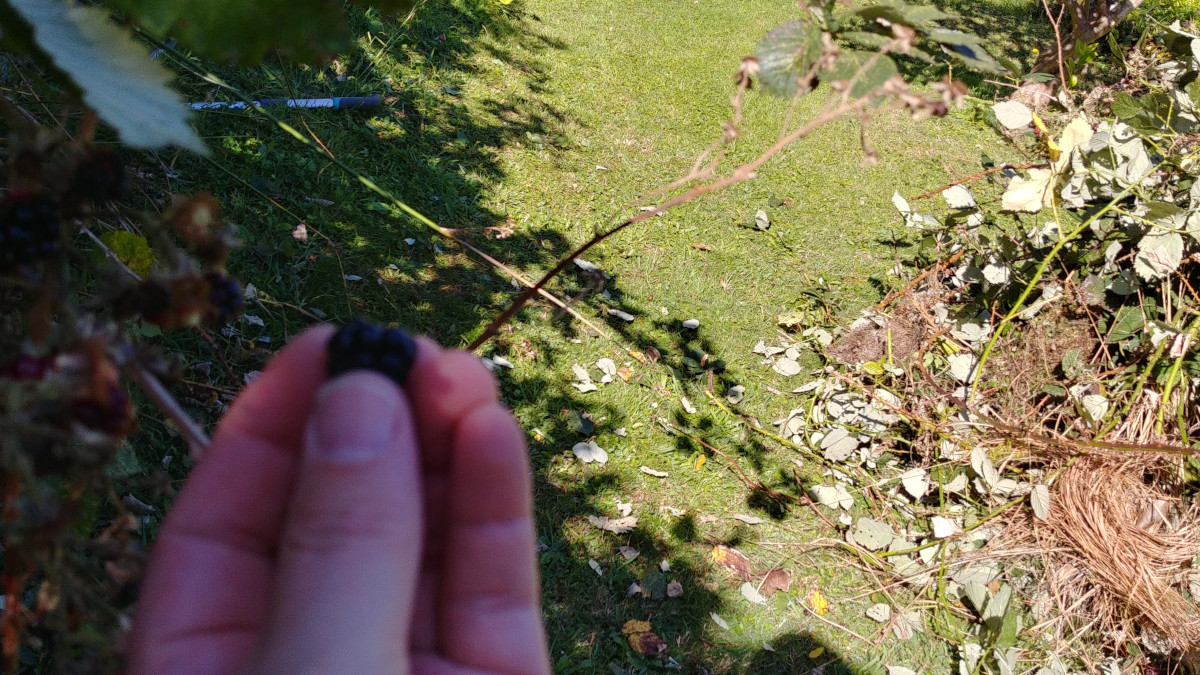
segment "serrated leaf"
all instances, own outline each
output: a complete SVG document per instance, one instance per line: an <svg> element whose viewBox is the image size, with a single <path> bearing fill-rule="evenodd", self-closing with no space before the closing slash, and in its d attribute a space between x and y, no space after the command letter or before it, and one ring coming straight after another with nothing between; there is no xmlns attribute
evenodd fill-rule
<svg viewBox="0 0 1200 675"><path fill-rule="evenodd" d="M172 145L204 154L206 150L201 140L187 122L187 110L179 96L166 85L175 75L158 62L148 58L146 50L132 38L131 33L108 20L108 10L54 0L8 0L9 5L33 27L35 42L82 93L83 101L116 130L126 145L142 148L157 148Z"/></svg>
<svg viewBox="0 0 1200 675"><path fill-rule="evenodd" d="M981 614L983 621L990 626L994 623L995 627L998 627L999 623L1008 611L1012 595L1012 587L1007 584L1002 584L999 589L988 602Z"/></svg>
<svg viewBox="0 0 1200 675"><path fill-rule="evenodd" d="M842 427L835 427L821 440L821 447L824 457L831 461L843 461L849 458L858 447L859 442L856 437L849 434L848 430Z"/></svg>
<svg viewBox="0 0 1200 675"><path fill-rule="evenodd" d="M1008 129L1013 130L1020 129L1032 123L1032 113L1026 105L1017 101L1007 100L994 105L992 109L998 122Z"/></svg>
<svg viewBox="0 0 1200 675"><path fill-rule="evenodd" d="M1088 394L1083 397L1081 401L1081 405L1084 417L1090 422L1097 423L1103 420L1107 413L1110 405L1108 400L1104 395L1098 394Z"/></svg>
<svg viewBox="0 0 1200 675"><path fill-rule="evenodd" d="M989 283L997 285L1002 285L1007 284L1011 277L1011 271L1006 265L992 264L988 264L983 268L982 273L985 280Z"/></svg>
<svg viewBox="0 0 1200 675"><path fill-rule="evenodd" d="M971 465L976 474L982 478L984 485L990 489L1000 482L1000 476L985 449L978 446L972 450L970 457Z"/></svg>
<svg viewBox="0 0 1200 675"><path fill-rule="evenodd" d="M1046 521L1049 519L1050 509L1050 498L1048 486L1044 484L1039 484L1034 486L1030 494L1030 500L1035 516L1041 520Z"/></svg>
<svg viewBox="0 0 1200 675"><path fill-rule="evenodd" d="M816 485L810 488L810 494L817 503L832 508L850 509L853 505L853 499L849 492L840 484L833 486Z"/></svg>
<svg viewBox="0 0 1200 675"><path fill-rule="evenodd" d="M799 89L799 77L807 74L822 53L821 34L813 25L796 21L789 21L770 31L759 43L755 51L759 64L759 78L768 93L789 98L794 97Z"/></svg>
<svg viewBox="0 0 1200 675"><path fill-rule="evenodd" d="M967 384L971 383L978 375L976 367L978 360L974 354L968 353L951 354L947 359L949 366L949 373L954 379Z"/></svg>
<svg viewBox="0 0 1200 675"><path fill-rule="evenodd" d="M1006 211L1018 211L1035 213L1052 203L1053 195L1052 185L1054 177L1052 170L1034 168L1029 170L1029 178L1016 177L1012 179L1002 197L1002 209Z"/></svg>
<svg viewBox="0 0 1200 675"><path fill-rule="evenodd" d="M833 64L822 71L822 78L831 82L844 82L850 85L849 94L850 98L859 98L872 92L898 74L897 66L892 59L879 53L855 50L847 50L839 54Z"/></svg>
<svg viewBox="0 0 1200 675"><path fill-rule="evenodd" d="M1135 270L1140 277L1147 280L1152 280L1162 278L1175 271L1180 265L1183 255L1183 240L1181 235L1176 232L1155 231L1146 235L1140 240L1134 266Z"/></svg>

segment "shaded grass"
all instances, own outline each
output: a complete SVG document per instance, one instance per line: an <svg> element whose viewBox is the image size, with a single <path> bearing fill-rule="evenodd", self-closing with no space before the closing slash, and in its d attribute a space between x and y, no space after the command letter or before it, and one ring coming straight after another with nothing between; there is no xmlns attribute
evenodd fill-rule
<svg viewBox="0 0 1200 675"><path fill-rule="evenodd" d="M717 396L735 382L748 388L739 410L766 423L798 403L768 390L789 391L795 385L762 366L750 348L776 334L776 315L788 312L823 279L824 295L847 317L878 298L883 273L912 241L889 202L894 190L910 196L977 170L981 152L1000 158L1007 147L965 113L918 124L897 115L875 119L865 135L881 154L878 166L863 166L857 124L830 124L768 166L759 178L631 229L597 247L591 258L612 276L601 294L570 273L553 286L580 311L608 324L615 340L595 340L546 304L527 307L486 353L504 353L517 367L499 374L505 399L531 435L545 608L553 658L560 672L640 672L658 667L630 651L619 631L626 619L649 620L687 672L804 672L824 664L827 672L880 672L885 663L946 673L953 650L926 634L901 643L862 615L880 581L854 569L839 549L814 545L814 540L839 536L806 510L785 513L745 487L727 461L691 438L667 431L664 421L725 452L772 489L795 496L822 476L819 467L794 463L795 453L751 435L740 420L706 404L707 373L690 374L684 356L706 354L726 362L712 377ZM329 67L269 66L218 73L255 97L385 94L387 105L371 113L279 110L282 119L421 211L534 277L600 229L628 215L650 190L683 174L727 117L732 72L764 32L795 13L791 2L628 3L600 0L579 7L529 0L518 14L488 3L455 2L426 6L408 27L368 12L354 17L358 48ZM318 317L341 319L358 313L430 334L446 345L462 345L516 295L507 279L405 217L262 117L240 112L209 112L199 124L214 153L212 162L184 156L145 162L148 203L159 189L216 193L244 244L231 269L260 292L248 308L265 326L242 321L209 343L189 334L159 338L163 346L215 367L188 376L209 386L237 388L243 373L260 367L272 348ZM740 547L760 570L787 568L796 583L760 608L741 598L739 581L709 557L716 543ZM774 140L788 103L756 95L747 100L745 134L728 161L748 160ZM584 395L569 386L572 365L607 357L635 371L632 378ZM569 426L564 411L585 411L596 425L592 437L612 454L606 466L582 465L568 451L584 437ZM587 515L617 516L617 502L631 503L640 525L631 535L613 536L590 527ZM179 451L169 429L150 423L140 440L143 456ZM630 584L655 585L659 574L684 584L682 598L628 597ZM178 82L193 101L225 95L192 75ZM963 626L937 612L928 630L953 643ZM823 621L807 611L809 592L819 589L832 605ZM760 208L773 219L768 232L743 228ZM655 347L663 356L657 364L643 364L628 353ZM797 116L811 115L820 103L817 95L798 104ZM630 325L608 317L610 307L636 315ZM210 408L194 391L186 402L200 415ZM661 480L640 472L642 464L671 473ZM753 527L733 518L748 513L765 520ZM292 236L301 220L310 231L306 242ZM679 327L687 317L701 320L698 332ZM621 544L639 549L633 561L619 554ZM685 413L680 397L696 402L698 413ZM900 609L913 599L893 590Z"/></svg>

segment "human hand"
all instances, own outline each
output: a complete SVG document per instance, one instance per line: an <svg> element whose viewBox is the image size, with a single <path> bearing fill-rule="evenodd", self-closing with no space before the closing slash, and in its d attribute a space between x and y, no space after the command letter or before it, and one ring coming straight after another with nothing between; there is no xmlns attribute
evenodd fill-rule
<svg viewBox="0 0 1200 675"><path fill-rule="evenodd" d="M359 370L325 382L325 347L333 329L324 326L309 330L284 348L236 400L218 428L206 457L194 469L159 533L137 611L131 646L131 674L270 673L420 673L453 675L550 672L539 601L529 468L523 433L499 400L495 382L475 357L422 340L404 391L379 374Z"/></svg>

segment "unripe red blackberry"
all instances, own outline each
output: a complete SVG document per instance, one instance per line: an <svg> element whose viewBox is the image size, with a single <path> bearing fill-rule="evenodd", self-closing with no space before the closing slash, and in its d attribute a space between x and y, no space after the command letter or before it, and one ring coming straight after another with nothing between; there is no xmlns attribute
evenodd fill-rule
<svg viewBox="0 0 1200 675"><path fill-rule="evenodd" d="M417 348L414 339L402 330L382 327L356 317L336 332L331 338L328 345L328 376L333 377L354 370L366 369L381 373L402 386L415 360Z"/></svg>
<svg viewBox="0 0 1200 675"><path fill-rule="evenodd" d="M123 197L128 188L129 182L122 156L114 149L105 148L94 150L77 165L74 180L70 189L71 195L80 200L103 204Z"/></svg>
<svg viewBox="0 0 1200 675"><path fill-rule="evenodd" d="M53 256L58 249L60 225L57 206L51 198L43 194L13 191L0 204L0 273L10 271L14 268Z"/></svg>

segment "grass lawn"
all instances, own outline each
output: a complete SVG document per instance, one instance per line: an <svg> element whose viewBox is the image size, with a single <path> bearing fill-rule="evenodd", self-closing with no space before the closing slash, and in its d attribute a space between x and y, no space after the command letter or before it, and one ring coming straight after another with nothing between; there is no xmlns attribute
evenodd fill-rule
<svg viewBox="0 0 1200 675"><path fill-rule="evenodd" d="M778 337L777 316L806 307L819 294L843 321L880 297L880 280L912 241L889 201L895 190L909 197L979 170L981 153L1007 160L1006 143L964 111L940 120L916 122L897 114L874 120L865 134L881 161L864 166L857 124L830 124L768 165L757 179L652 219L607 241L587 256L612 277L597 291L571 270L552 286L582 314L606 325L610 338L599 338L546 303L528 307L482 355L503 355L516 367L499 372L506 400L529 433L535 470L545 612L558 672L640 672L660 667L631 651L620 631L629 619L647 620L685 672L881 672L884 664L948 673L962 624L946 611L927 611L925 631L904 642L863 613L877 601L902 609L927 605L863 571L829 540L841 537L808 509L782 512L746 488L733 464L777 491L798 496L808 482L821 480L821 466L793 462L800 455L748 431L739 417L707 403L708 372L691 366L705 354L726 364L711 380L718 398L736 383L747 389L738 410L765 425L799 405L789 380L762 366L752 346ZM591 235L654 202L643 195L685 173L728 116L733 72L765 32L796 13L794 2L602 0L581 4L528 0L510 10L454 4L425 7L405 29L372 13L355 17L359 48L327 68L270 67L221 74L255 97L385 94L387 104L372 112L282 111L284 121L418 210L533 278ZM517 294L508 278L410 219L263 117L241 112L208 112L199 127L214 151L211 161L182 157L151 171L177 191L207 190L217 194L244 243L232 271L260 292L246 310L264 325L242 320L213 347L191 336L157 338L195 362L222 357L230 366L188 376L207 387L237 388L238 373L258 368L269 350L312 321L362 314L431 334L448 346L463 345ZM712 560L714 545L737 546L757 571L787 570L794 583L759 606L742 597L738 576ZM775 140L789 104L754 92L747 98L745 134L728 161L751 158ZM633 374L586 394L572 387L574 363L590 368L605 356ZM618 535L593 528L587 516L623 516L622 503L638 521L634 532ZM570 448L592 438L609 452L607 464L582 464ZM172 441L162 426L148 421L140 448L150 456ZM228 96L192 75L178 82L193 101ZM1004 2L1014 16L1031 15L1035 2ZM820 92L798 104L796 116L810 115L819 103ZM814 590L830 602L823 617L809 610ZM772 220L766 232L750 227L759 208ZM633 357L653 347L663 356L654 364ZM667 583L678 580L683 595L665 597ZM608 315L609 308L635 316L629 324ZM642 465L670 473L663 479L641 472ZM696 318L699 330L683 329L680 321ZM928 82L944 73L918 72ZM647 594L627 594L636 582Z"/></svg>

